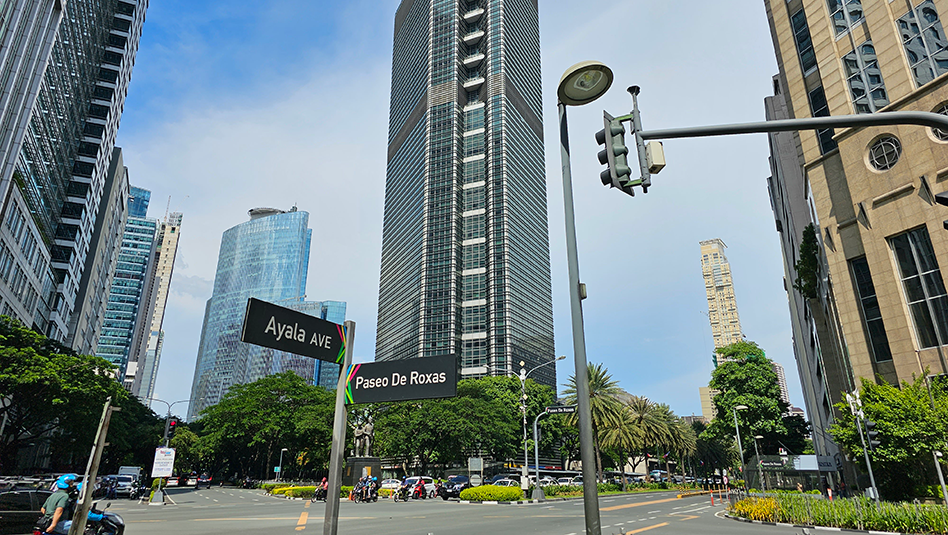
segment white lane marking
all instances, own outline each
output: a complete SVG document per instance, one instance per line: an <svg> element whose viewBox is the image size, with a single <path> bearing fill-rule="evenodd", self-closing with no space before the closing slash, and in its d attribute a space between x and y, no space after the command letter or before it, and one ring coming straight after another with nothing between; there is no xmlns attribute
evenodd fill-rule
<svg viewBox="0 0 948 535"><path fill-rule="evenodd" d="M604 503L610 503L615 501L615 499L606 499L608 500L603 500ZM603 527L605 527L604 525Z"/></svg>
<svg viewBox="0 0 948 535"><path fill-rule="evenodd" d="M685 511L681 511L681 513L690 513L700 511L711 508L711 506L704 506L706 507L702 507Z"/></svg>
<svg viewBox="0 0 948 535"><path fill-rule="evenodd" d="M675 510L680 509L686 506L680 506L672 508Z"/></svg>
<svg viewBox="0 0 948 535"><path fill-rule="evenodd" d="M245 497L244 496L240 496L241 499L245 499Z"/></svg>
<svg viewBox="0 0 948 535"><path fill-rule="evenodd" d="M661 511L659 510L653 510L655 511L651 511L647 512L647 514L651 514L658 513Z"/></svg>
<svg viewBox="0 0 948 535"><path fill-rule="evenodd" d="M657 517L649 517L649 520L655 519Z"/></svg>
<svg viewBox="0 0 948 535"><path fill-rule="evenodd" d="M219 502L219 500L215 499L212 500L215 502Z"/></svg>

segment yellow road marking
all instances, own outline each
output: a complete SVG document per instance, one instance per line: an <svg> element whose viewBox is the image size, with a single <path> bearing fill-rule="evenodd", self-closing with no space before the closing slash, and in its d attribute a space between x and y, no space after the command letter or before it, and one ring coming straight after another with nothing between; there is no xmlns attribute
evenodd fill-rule
<svg viewBox="0 0 948 535"><path fill-rule="evenodd" d="M688 515L688 516L681 518L681 521L685 521L687 520L699 518L699 516L692 515Z"/></svg>
<svg viewBox="0 0 948 535"><path fill-rule="evenodd" d="M668 502L678 500L677 496L676 498L672 498L645 502L620 505L601 508L600 511L610 511L642 506Z"/></svg>
<svg viewBox="0 0 948 535"><path fill-rule="evenodd" d="M307 501L304 506L304 509L308 509L311 505L312 502L308 501Z"/></svg>
<svg viewBox="0 0 948 535"><path fill-rule="evenodd" d="M194 521L234 521L255 520L253 521L262 520L292 520L298 517L232 517L230 518L218 518L196 519L191 520Z"/></svg>
<svg viewBox="0 0 948 535"><path fill-rule="evenodd" d="M666 526L669 524L667 522L658 524L642 528L636 530L630 531L625 532L624 535L632 535L653 529Z"/></svg>
<svg viewBox="0 0 948 535"><path fill-rule="evenodd" d="M307 522L308 518L308 512L303 511L301 514L298 521L298 526L305 526Z"/></svg>

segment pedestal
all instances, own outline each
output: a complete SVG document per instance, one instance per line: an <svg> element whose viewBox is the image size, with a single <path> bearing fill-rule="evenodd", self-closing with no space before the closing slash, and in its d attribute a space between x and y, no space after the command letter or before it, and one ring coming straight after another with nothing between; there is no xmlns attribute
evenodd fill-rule
<svg viewBox="0 0 948 535"><path fill-rule="evenodd" d="M378 477L381 481L381 465L380 458L376 457L351 457L346 460L346 464L343 476L343 485L354 486L357 481L362 477L366 476L371 477Z"/></svg>

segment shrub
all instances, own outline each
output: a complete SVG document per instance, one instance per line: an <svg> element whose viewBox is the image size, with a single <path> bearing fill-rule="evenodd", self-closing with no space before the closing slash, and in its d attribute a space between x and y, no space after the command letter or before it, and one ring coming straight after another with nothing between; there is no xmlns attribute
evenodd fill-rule
<svg viewBox="0 0 948 535"><path fill-rule="evenodd" d="M387 498L391 496L394 490L390 489L379 489L378 493L380 498Z"/></svg>
<svg viewBox="0 0 948 535"><path fill-rule="evenodd" d="M552 497L579 496L583 494L583 489L581 486L569 485L551 485L543 488L544 493L546 497Z"/></svg>
<svg viewBox="0 0 948 535"><path fill-rule="evenodd" d="M340 492L340 497L343 498L347 498L354 487L352 486L342 486Z"/></svg>
<svg viewBox="0 0 948 535"><path fill-rule="evenodd" d="M491 485L481 485L483 486L473 487L463 490L460 495L460 500L481 501L516 501L522 499L522 492L520 488L514 487L503 487Z"/></svg>
<svg viewBox="0 0 948 535"><path fill-rule="evenodd" d="M597 483L597 493L614 492L618 492L623 490L621 484L611 483Z"/></svg>
<svg viewBox="0 0 948 535"><path fill-rule="evenodd" d="M272 494L276 489L284 488L294 486L289 483L266 483L260 485L260 488L264 489L268 494Z"/></svg>
<svg viewBox="0 0 948 535"><path fill-rule="evenodd" d="M163 486L162 482L162 478L156 478L152 480L151 488L153 491L157 489L161 486Z"/></svg>

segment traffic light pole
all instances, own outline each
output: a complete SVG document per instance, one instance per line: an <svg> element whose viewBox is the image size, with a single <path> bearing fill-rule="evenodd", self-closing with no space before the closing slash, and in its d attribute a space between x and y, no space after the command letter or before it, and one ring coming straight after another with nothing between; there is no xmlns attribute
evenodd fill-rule
<svg viewBox="0 0 948 535"><path fill-rule="evenodd" d="M584 517L587 535L601 535L601 526L596 475L596 463L592 428L587 365L580 287L579 270L570 162L566 105L558 101L559 128L561 145L561 154L569 283L575 377L583 484Z"/></svg>
<svg viewBox="0 0 948 535"><path fill-rule="evenodd" d="M867 467L869 473L871 485L873 492L873 496L878 506L880 501L878 489L875 481L874 474L872 469L870 457L868 453L868 449L863 431L863 420L859 414L856 415L857 421L857 426L862 444ZM861 408L859 410L861 414Z"/></svg>

